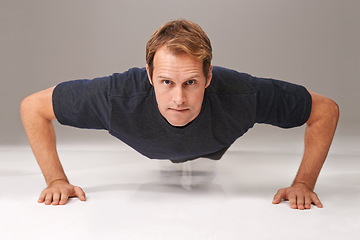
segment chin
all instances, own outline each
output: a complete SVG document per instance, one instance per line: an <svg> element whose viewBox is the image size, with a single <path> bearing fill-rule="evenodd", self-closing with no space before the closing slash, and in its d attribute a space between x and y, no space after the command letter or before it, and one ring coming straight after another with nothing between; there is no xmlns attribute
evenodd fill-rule
<svg viewBox="0 0 360 240"><path fill-rule="evenodd" d="M182 127L188 124L188 122L184 123L174 122L169 122L172 126L177 127Z"/></svg>
<svg viewBox="0 0 360 240"><path fill-rule="evenodd" d="M167 121L168 121L170 125L177 127L182 127L187 125L190 121L181 121L177 120L173 121L167 119Z"/></svg>

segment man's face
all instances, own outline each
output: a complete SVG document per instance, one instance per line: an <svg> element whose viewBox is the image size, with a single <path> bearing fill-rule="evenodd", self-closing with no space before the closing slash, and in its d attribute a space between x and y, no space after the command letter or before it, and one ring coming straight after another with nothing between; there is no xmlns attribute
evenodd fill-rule
<svg viewBox="0 0 360 240"><path fill-rule="evenodd" d="M210 83L212 75L211 74L212 66L210 68L207 82L203 72L203 66L202 61L195 58L185 53L177 55L175 55L168 51L166 45L158 49L154 57L152 83L154 87L157 102L159 110L163 117L173 126L184 126L192 121L197 117L201 110L205 89Z"/></svg>

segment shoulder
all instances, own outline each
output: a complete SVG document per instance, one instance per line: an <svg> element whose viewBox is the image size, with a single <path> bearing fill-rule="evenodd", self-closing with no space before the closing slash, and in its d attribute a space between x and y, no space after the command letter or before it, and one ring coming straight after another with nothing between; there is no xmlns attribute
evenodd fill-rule
<svg viewBox="0 0 360 240"><path fill-rule="evenodd" d="M81 95L86 95L90 96L95 95L117 96L130 97L143 93L148 92L151 87L147 75L145 68L132 68L122 73L114 73L110 75L102 77L98 77L93 79L81 79L63 82L57 85L54 91L54 95L60 95L56 93L58 93L62 96L67 95L72 95L75 97Z"/></svg>
<svg viewBox="0 0 360 240"><path fill-rule="evenodd" d="M132 68L122 73L115 73L111 75L110 82L110 95L113 96L132 97L139 94L148 93L151 87L151 85L148 79L147 73L145 68Z"/></svg>
<svg viewBox="0 0 360 240"><path fill-rule="evenodd" d="M253 83L253 77L249 74L226 68L217 66L213 66L213 74L212 81L209 87L209 91L212 91L220 93L242 93L246 94L254 92Z"/></svg>

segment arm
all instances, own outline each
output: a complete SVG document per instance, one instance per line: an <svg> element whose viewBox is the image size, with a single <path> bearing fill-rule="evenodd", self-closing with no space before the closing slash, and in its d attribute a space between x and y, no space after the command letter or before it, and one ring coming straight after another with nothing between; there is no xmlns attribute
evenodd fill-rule
<svg viewBox="0 0 360 240"><path fill-rule="evenodd" d="M52 120L56 119L53 111L52 102L52 93L55 87L52 87L29 96L24 99L21 104L21 108L20 112L24 128L34 155L41 169L48 187L42 191L39 200L40 203L44 202L48 205L52 203L53 205L64 204L67 202L68 198L77 196L80 200L84 201L86 200L85 195L81 188L69 184L69 182L65 174L59 159L56 148L56 138Z"/></svg>
<svg viewBox="0 0 360 240"><path fill-rule="evenodd" d="M312 108L310 116L307 122L305 133L305 145L303 158L295 179L291 187L280 189L274 197L273 203L275 204L280 203L281 199L289 200L291 209L309 209L312 203L319 207L323 207L317 196L313 191L319 174L328 153L336 128L339 117L339 108L335 102L325 97L310 91L312 98Z"/></svg>

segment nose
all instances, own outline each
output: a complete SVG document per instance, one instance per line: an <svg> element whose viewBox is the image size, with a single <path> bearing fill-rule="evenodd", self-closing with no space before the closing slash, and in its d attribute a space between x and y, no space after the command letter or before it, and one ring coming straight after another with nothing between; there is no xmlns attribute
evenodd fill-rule
<svg viewBox="0 0 360 240"><path fill-rule="evenodd" d="M174 92L173 100L178 106L182 105L186 100L185 92L183 88L181 87L179 87L175 89L175 94Z"/></svg>

